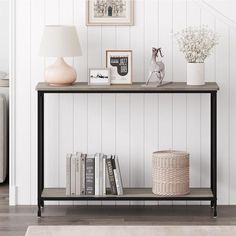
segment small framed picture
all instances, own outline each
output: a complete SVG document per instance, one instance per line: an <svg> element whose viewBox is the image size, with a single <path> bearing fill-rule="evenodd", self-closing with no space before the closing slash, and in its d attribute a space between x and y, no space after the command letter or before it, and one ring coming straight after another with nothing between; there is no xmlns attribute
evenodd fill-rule
<svg viewBox="0 0 236 236"><path fill-rule="evenodd" d="M103 69L89 69L89 85L110 85L110 69L105 68Z"/></svg>
<svg viewBox="0 0 236 236"><path fill-rule="evenodd" d="M133 25L134 13L134 0L86 0L87 4L86 5L86 13L87 11L86 17L87 25Z"/></svg>
<svg viewBox="0 0 236 236"><path fill-rule="evenodd" d="M107 50L106 53L106 64L107 68L111 69L111 84L132 84L132 50Z"/></svg>

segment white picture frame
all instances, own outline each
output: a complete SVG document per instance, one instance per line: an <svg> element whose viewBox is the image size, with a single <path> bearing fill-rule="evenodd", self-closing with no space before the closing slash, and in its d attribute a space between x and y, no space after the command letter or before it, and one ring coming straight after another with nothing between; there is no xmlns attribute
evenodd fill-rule
<svg viewBox="0 0 236 236"><path fill-rule="evenodd" d="M134 24L134 0L115 0L113 1L117 1L117 5L111 5L108 0L86 0L86 23L88 26L91 25L106 25L111 26L111 25L115 26L120 25L126 26L124 25L130 26Z"/></svg>
<svg viewBox="0 0 236 236"><path fill-rule="evenodd" d="M111 84L132 84L132 50L106 50L106 67L110 69L111 71L111 76L110 81L111 79Z"/></svg>
<svg viewBox="0 0 236 236"><path fill-rule="evenodd" d="M111 79L110 69L106 68L91 68L90 70L89 68L88 79L88 84L91 85L110 85L110 77Z"/></svg>

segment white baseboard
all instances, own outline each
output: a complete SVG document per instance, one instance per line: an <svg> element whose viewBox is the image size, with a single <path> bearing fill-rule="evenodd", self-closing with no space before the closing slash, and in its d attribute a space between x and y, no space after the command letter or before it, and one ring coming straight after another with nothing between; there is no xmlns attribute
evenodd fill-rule
<svg viewBox="0 0 236 236"><path fill-rule="evenodd" d="M9 186L9 205L11 206L15 206L17 203L17 187L15 186Z"/></svg>

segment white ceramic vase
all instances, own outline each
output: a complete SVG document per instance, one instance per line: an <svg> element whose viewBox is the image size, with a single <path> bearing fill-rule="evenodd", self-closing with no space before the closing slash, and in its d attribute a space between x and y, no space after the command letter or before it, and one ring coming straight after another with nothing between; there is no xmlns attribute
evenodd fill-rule
<svg viewBox="0 0 236 236"><path fill-rule="evenodd" d="M205 83L205 67L204 63L187 63L187 85L204 85Z"/></svg>

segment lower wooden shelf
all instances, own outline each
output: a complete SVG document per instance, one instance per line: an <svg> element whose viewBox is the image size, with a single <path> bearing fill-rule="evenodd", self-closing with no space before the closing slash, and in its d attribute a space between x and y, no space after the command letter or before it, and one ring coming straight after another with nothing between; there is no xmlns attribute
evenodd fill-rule
<svg viewBox="0 0 236 236"><path fill-rule="evenodd" d="M186 195L172 196L161 196L153 194L151 188L124 188L124 195L119 196L115 195L96 196L92 195L69 195L71 196L66 195L66 191L65 188L45 188L42 193L41 198L46 201L56 201L54 200L67 201L75 200L94 201L100 200L107 201L112 201L117 200L115 201L144 200L150 201L173 200L179 200L194 201L194 200L198 201L203 200L209 201L214 200L212 190L209 188L191 188L190 193Z"/></svg>

